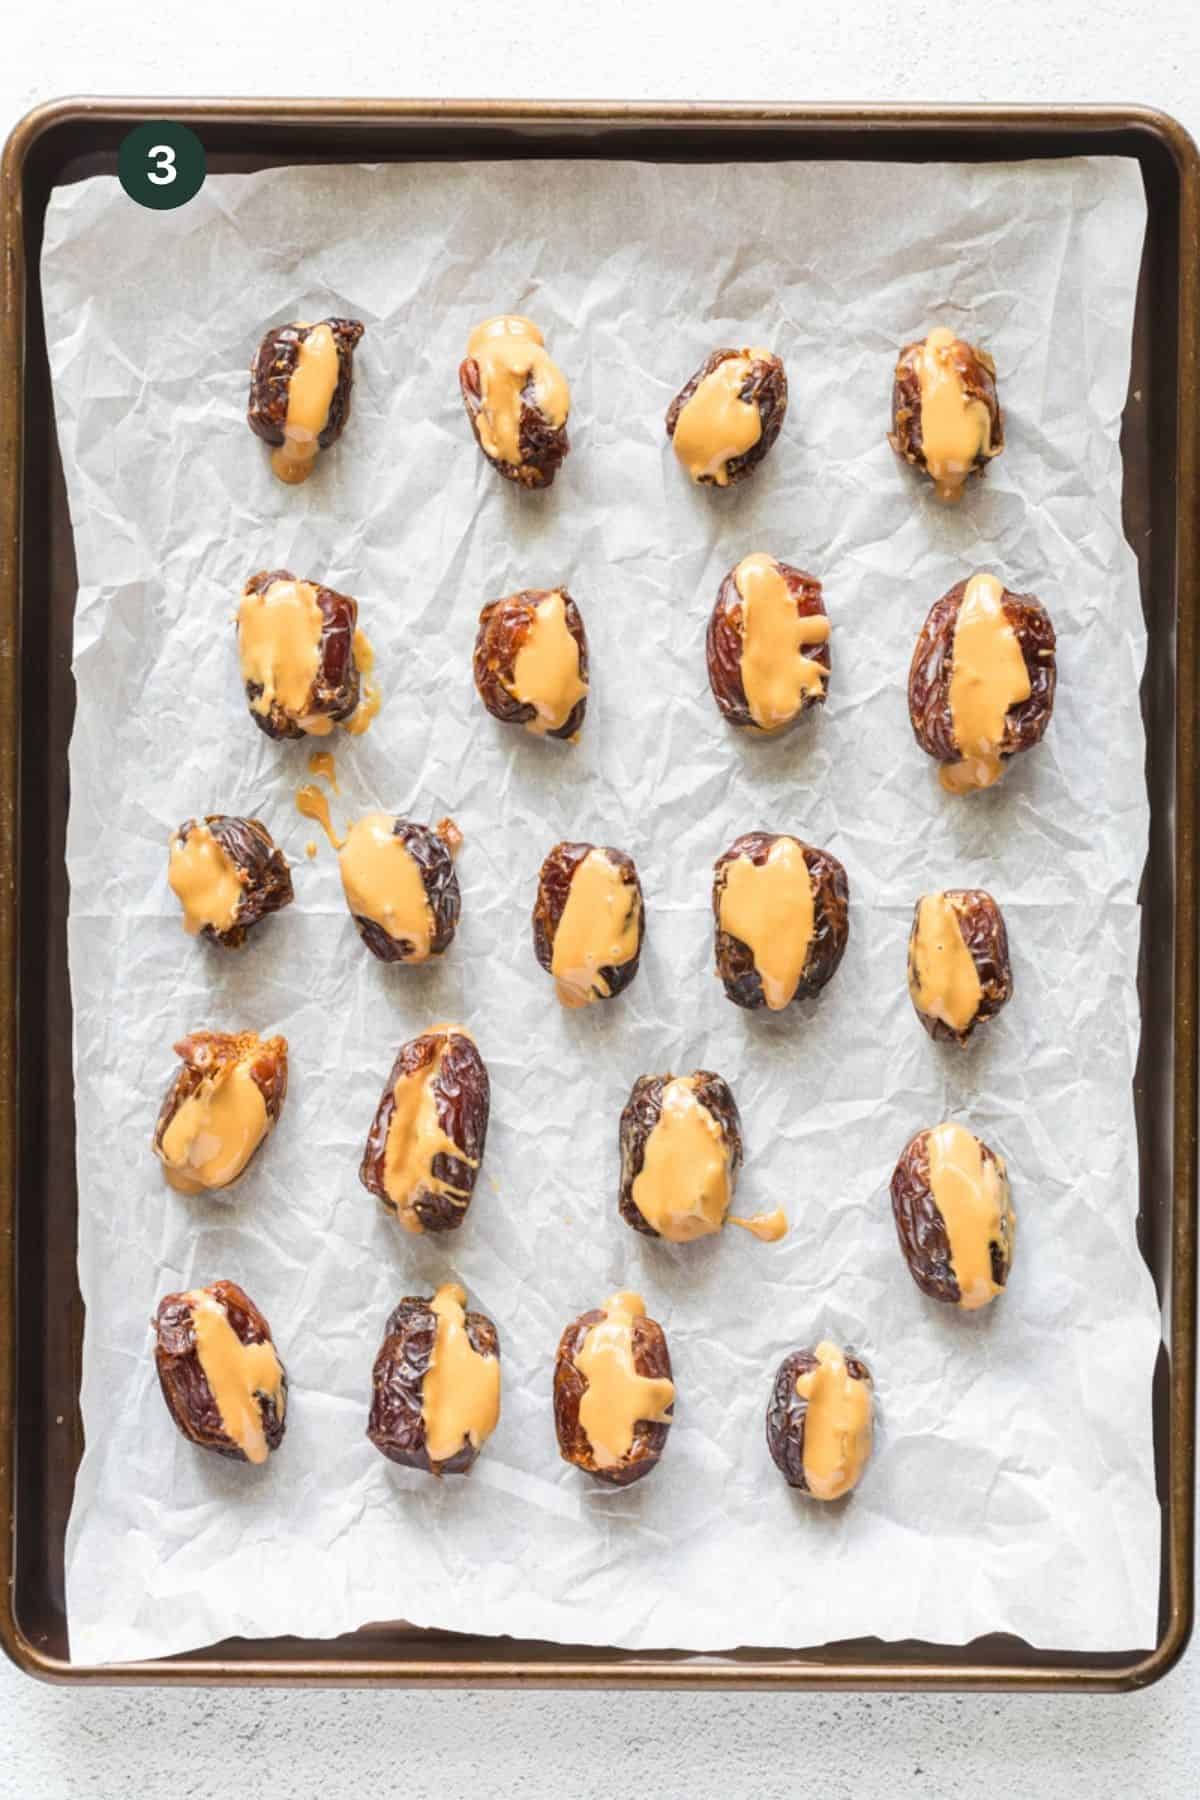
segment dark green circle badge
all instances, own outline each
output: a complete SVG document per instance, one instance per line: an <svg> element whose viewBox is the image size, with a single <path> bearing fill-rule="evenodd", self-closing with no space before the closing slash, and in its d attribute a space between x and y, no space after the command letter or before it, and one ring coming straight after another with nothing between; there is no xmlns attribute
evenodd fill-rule
<svg viewBox="0 0 1200 1800"><path fill-rule="evenodd" d="M118 174L123 189L138 205L157 210L175 209L189 202L203 185L206 174L206 158L204 148L195 133L183 124L165 120L145 123L131 130L121 142L118 155Z"/></svg>

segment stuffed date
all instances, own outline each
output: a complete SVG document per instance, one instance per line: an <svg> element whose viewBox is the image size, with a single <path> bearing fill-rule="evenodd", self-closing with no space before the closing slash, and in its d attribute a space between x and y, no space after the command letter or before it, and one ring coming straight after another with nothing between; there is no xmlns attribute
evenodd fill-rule
<svg viewBox="0 0 1200 1800"><path fill-rule="evenodd" d="M666 433L683 468L696 485L727 487L747 478L768 453L779 434L787 410L788 384L782 361L766 348L721 348L713 351L673 400L666 415Z"/></svg>
<svg viewBox="0 0 1200 1800"><path fill-rule="evenodd" d="M717 706L730 725L767 735L782 734L797 722L804 713L825 703L830 673L829 624L818 579L760 552L744 558L723 580L709 622L706 648L709 683Z"/></svg>
<svg viewBox="0 0 1200 1800"><path fill-rule="evenodd" d="M915 1284L930 1298L971 1312L986 1306L1005 1288L1011 1266L1016 1227L1005 1160L963 1126L948 1122L917 1133L903 1150L892 1177L890 1192L900 1247Z"/></svg>
<svg viewBox="0 0 1200 1800"><path fill-rule="evenodd" d="M891 447L903 460L930 477L940 500L959 501L968 478L982 475L989 461L1004 450L1004 426L997 395L994 362L989 354L959 338L948 327L937 327L923 340L906 345L899 354L893 381Z"/></svg>
<svg viewBox="0 0 1200 1800"><path fill-rule="evenodd" d="M475 685L488 711L503 722L523 726L532 734L573 741L578 737L585 715L588 690L588 647L582 618L572 597L564 590L525 590L488 604L481 612L474 654Z"/></svg>
<svg viewBox="0 0 1200 1800"><path fill-rule="evenodd" d="M770 1455L790 1486L819 1501L834 1501L849 1493L860 1480L871 1455L873 1427L873 1389L870 1371L860 1357L824 1339L813 1348L798 1349L785 1358L777 1371L766 1416L766 1435Z"/></svg>
<svg viewBox="0 0 1200 1800"><path fill-rule="evenodd" d="M280 481L293 485L304 482L312 472L319 452L331 446L341 435L350 416L353 375L353 353L365 330L361 321L329 317L317 323L296 323L275 327L265 334L252 363L247 419L252 431L272 447L271 468Z"/></svg>
<svg viewBox="0 0 1200 1800"><path fill-rule="evenodd" d="M554 977L558 1000L571 1010L618 997L636 977L644 935L644 909L640 884L633 860L620 850L564 841L553 848L542 865L533 915L533 946L539 965Z"/></svg>
<svg viewBox="0 0 1200 1800"><path fill-rule="evenodd" d="M716 967L729 999L743 1008L779 1011L819 992L834 975L845 951L848 935L848 882L844 867L833 855L790 836L758 831L741 835L715 862L712 894Z"/></svg>
<svg viewBox="0 0 1200 1800"><path fill-rule="evenodd" d="M461 1226L469 1207L485 1147L490 1107L490 1085L487 1069L470 1034L460 1026L437 1026L400 1047L372 1121L360 1168L360 1180L410 1233L450 1231Z"/></svg>
<svg viewBox="0 0 1200 1800"><path fill-rule="evenodd" d="M414 1295L401 1300L388 1319L384 1340L374 1363L367 1437L388 1460L436 1475L468 1473L499 1420L501 1380L499 1339L494 1323L484 1314L466 1310L466 1292L453 1281L440 1286L429 1300Z"/></svg>
<svg viewBox="0 0 1200 1800"><path fill-rule="evenodd" d="M307 735L328 736L338 724L356 736L367 729L378 706L377 697L363 678L372 664L371 647L357 624L357 601L323 586L298 578L286 569L256 573L247 581L239 603L237 630L240 671L252 720L272 739L298 739Z"/></svg>
<svg viewBox="0 0 1200 1800"><path fill-rule="evenodd" d="M181 906L185 931L231 949L243 945L249 930L270 914L290 905L294 897L290 867L265 826L259 820L223 815L207 815L203 820L187 819L169 839L168 881Z"/></svg>
<svg viewBox="0 0 1200 1800"><path fill-rule="evenodd" d="M648 1475L661 1458L672 1419L675 1394L668 1348L661 1325L646 1316L644 1301L638 1293L620 1292L610 1297L602 1307L584 1313L563 1332L556 1356L553 1392L556 1431L562 1458L604 1483L624 1487Z"/></svg>
<svg viewBox="0 0 1200 1800"><path fill-rule="evenodd" d="M421 964L444 953L455 937L462 901L453 859L462 841L457 827L447 818L433 828L391 814L370 813L351 825L338 853L345 900L364 944L379 960L389 963Z"/></svg>
<svg viewBox="0 0 1200 1800"><path fill-rule="evenodd" d="M236 1283L222 1279L209 1286L164 1296L154 1317L156 1367L164 1400L179 1431L192 1443L233 1460L261 1464L281 1443L285 1430L287 1379L263 1314Z"/></svg>
<svg viewBox="0 0 1200 1800"><path fill-rule="evenodd" d="M570 407L568 382L546 352L542 331L530 320L515 314L486 319L472 331L459 373L460 389L468 419L482 454L503 478L527 489L549 487L570 448L566 428Z"/></svg>
<svg viewBox="0 0 1200 1800"><path fill-rule="evenodd" d="M916 904L908 949L908 983L911 1000L923 1027L932 1037L965 1046L977 1026L995 1016L1012 996L1013 982L1005 922L995 899L984 890L947 890L923 895Z"/></svg>
<svg viewBox="0 0 1200 1800"><path fill-rule="evenodd" d="M231 1034L203 1030L192 1032L173 1047L181 1062L162 1103L151 1144L170 1186L187 1194L226 1188L238 1179L278 1122L287 1092L288 1050L286 1039L276 1036L263 1041L253 1032Z"/></svg>

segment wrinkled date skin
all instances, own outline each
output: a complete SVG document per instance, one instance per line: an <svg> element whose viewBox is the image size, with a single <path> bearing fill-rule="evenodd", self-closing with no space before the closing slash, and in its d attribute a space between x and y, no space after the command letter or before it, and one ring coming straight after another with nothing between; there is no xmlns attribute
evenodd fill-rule
<svg viewBox="0 0 1200 1800"><path fill-rule="evenodd" d="M573 1359L582 1350L589 1329L607 1316L602 1308L583 1313L564 1331L557 1350L553 1391L556 1433L562 1458L602 1482L622 1488L645 1477L657 1466L666 1444L671 1424L637 1421L631 1448L620 1462L608 1467L596 1466L594 1450L578 1418L580 1405L588 1384ZM668 1346L662 1328L657 1322L645 1316L634 1318L632 1329L632 1353L635 1373L648 1379L672 1379Z"/></svg>
<svg viewBox="0 0 1200 1800"><path fill-rule="evenodd" d="M584 842L562 842L552 849L541 868L533 915L533 944L538 963L546 972L551 972L554 939L566 905L571 883L578 866L595 846ZM609 847L603 847L609 860L619 867L625 885L636 890L638 898L637 948L632 958L623 965L606 967L599 971L609 990L607 998L614 999L631 984L637 973L644 940L645 916L641 886L634 862L626 853Z"/></svg>
<svg viewBox="0 0 1200 1800"><path fill-rule="evenodd" d="M435 829L407 819L397 818L393 830L418 866L434 922L434 930L430 943L430 956L440 956L453 941L461 911L461 893L454 863L454 852L462 840L457 828L445 820ZM393 937L377 922L352 914L362 941L375 957L386 963L404 963L413 959L416 946L410 939Z"/></svg>
<svg viewBox="0 0 1200 1800"><path fill-rule="evenodd" d="M962 752L956 740L950 702L955 629L967 582L956 583L932 608L918 637L907 682L909 715L917 742L927 754L945 764L960 761ZM1005 588L1002 603L1006 619L1016 636L1030 683L1030 696L1007 711L999 755L1005 760L1036 745L1044 735L1052 715L1056 686L1056 635L1048 614L1036 596L1016 594Z"/></svg>
<svg viewBox="0 0 1200 1800"><path fill-rule="evenodd" d="M784 1359L777 1372L766 1414L766 1439L772 1459L790 1486L806 1493L811 1492L804 1469L805 1425L809 1401L796 1391L796 1382L820 1365L814 1349L804 1348L793 1352ZM847 1350L845 1354L845 1367L853 1379L871 1383L871 1375L866 1363Z"/></svg>
<svg viewBox="0 0 1200 1800"><path fill-rule="evenodd" d="M536 717L535 706L518 701L505 683L512 682L517 655L528 636L537 606L556 592L562 593L566 625L579 650L579 676L586 685L589 674L588 647L583 621L577 606L565 589L548 590L525 590L488 604L481 611L473 661L475 685L489 713L506 723L523 726ZM561 727L544 734L555 739L568 740L576 736L583 724L587 702L586 695L579 700Z"/></svg>
<svg viewBox="0 0 1200 1800"><path fill-rule="evenodd" d="M848 938L848 880L844 866L831 853L801 843L812 886L814 915L812 939L793 1003L815 996L834 975L844 954ZM780 835L757 831L741 835L718 859L714 867L712 901L714 914L716 967L730 1001L752 1011L766 1004L761 981L750 947L720 927L720 909L728 864L745 854L757 867L765 863Z"/></svg>
<svg viewBox="0 0 1200 1800"><path fill-rule="evenodd" d="M460 1031L430 1031L404 1044L398 1052L372 1121L359 1172L361 1183L391 1211L397 1210L386 1189L384 1177L388 1133L394 1112L394 1089L401 1078L425 1070L433 1081L438 1123L442 1131L462 1152L462 1159L443 1153L433 1159L430 1172L435 1180L460 1191L453 1194L422 1190L411 1203L425 1231L442 1232L458 1229L466 1217L485 1147L490 1111L490 1083L487 1069L472 1038ZM440 1050L442 1057L435 1076L432 1070Z"/></svg>
<svg viewBox="0 0 1200 1800"><path fill-rule="evenodd" d="M787 411L788 385L783 363L777 356L768 355L753 361L739 396L743 401L754 403L758 409L761 429L759 439L744 453L730 458L725 465L728 485L733 485L747 478L758 467L778 438ZM666 416L666 435L673 441L680 413L702 381L724 362L743 354L741 349L725 347L713 351L670 404ZM700 476L698 485L717 486L716 476Z"/></svg>
<svg viewBox="0 0 1200 1800"><path fill-rule="evenodd" d="M909 465L927 473L922 422L920 367L924 339L902 348L895 370L892 399L892 428L888 436L890 447ZM997 396L994 364L989 354L959 339L954 346L954 361L968 400L983 402L990 419L989 443L992 457L1002 452L1005 444L1003 419ZM982 477L990 457L980 453L970 473Z"/></svg>
<svg viewBox="0 0 1200 1800"><path fill-rule="evenodd" d="M332 318L307 324L286 324L266 332L251 365L247 421L257 436L275 448L284 442L290 382L298 362L301 345L318 324L328 325L335 341L338 360L338 376L326 423L317 439L321 449L326 449L340 437L350 416L354 350L364 333L365 326L357 320Z"/></svg>
<svg viewBox="0 0 1200 1800"><path fill-rule="evenodd" d="M892 1176L890 1192L899 1243L913 1280L924 1294L937 1301L957 1305L962 1295L953 1269L950 1244L945 1222L931 1190L928 1129L915 1134L903 1151ZM992 1281L1000 1288L1006 1284L1011 1262L1011 1245L994 1240L989 1243ZM992 1149L981 1141L980 1146L985 1161L995 1164L998 1160Z"/></svg>
<svg viewBox="0 0 1200 1800"><path fill-rule="evenodd" d="M318 584L312 584L323 620L317 672L301 717L323 716L338 724L352 716L360 703L360 674L354 647L358 608L356 600ZM258 712L253 705L263 691L260 683L246 682L245 690L253 721L270 739L301 739L307 734L300 721L275 700L267 712ZM247 583L245 592L262 593L275 582L293 582L298 579L287 569L257 572Z"/></svg>
<svg viewBox="0 0 1200 1800"><path fill-rule="evenodd" d="M234 924L224 931L205 924L199 935L226 948L238 948L244 943L249 930L267 916L291 904L294 896L290 867L265 826L259 820L225 815L208 815L202 821L233 864L241 879L242 891ZM198 823L192 818L178 828L178 841L183 846Z"/></svg>
<svg viewBox="0 0 1200 1800"><path fill-rule="evenodd" d="M723 580L709 622L706 644L707 669L710 687L719 710L729 724L755 732L759 729L752 717L743 684L741 665L744 640L743 602L735 581L736 570L730 570ZM776 564L786 583L800 617L826 616L821 583L812 575L780 561ZM808 710L825 703L831 664L829 641L804 646L803 655L826 671L820 690L802 695L799 709L784 731L791 729Z"/></svg>
<svg viewBox="0 0 1200 1800"><path fill-rule="evenodd" d="M459 366L460 389L466 413L481 454L503 478L527 489L547 488L551 485L570 448L566 425L554 427L538 406L532 375L523 388L519 432L520 463L515 464L490 456L483 446L478 425L481 402L481 382L478 362L472 357L466 357Z"/></svg>
<svg viewBox="0 0 1200 1800"><path fill-rule="evenodd" d="M231 1034L202 1030L190 1033L172 1047L181 1062L161 1105L152 1141L154 1152L160 1154L163 1136L181 1105L194 1094L201 1084L224 1066L236 1062L249 1062L253 1079L262 1094L268 1121L264 1143L279 1120L287 1092L288 1070L288 1044L282 1036L261 1040L253 1033Z"/></svg>
<svg viewBox="0 0 1200 1800"><path fill-rule="evenodd" d="M661 1235L645 1218L633 1199L633 1185L643 1168L647 1141L661 1116L664 1089L673 1078L670 1074L639 1077L622 1112L619 1133L621 1175L618 1205L621 1217L630 1227L656 1239ZM743 1142L740 1117L732 1091L720 1075L707 1071L694 1071L696 1098L719 1123L728 1154L730 1194L734 1189L743 1158Z"/></svg>
<svg viewBox="0 0 1200 1800"><path fill-rule="evenodd" d="M197 1354L191 1303L186 1293L171 1293L161 1300L152 1323L156 1333L155 1361L163 1397L178 1429L191 1443L236 1461L249 1461L242 1449L226 1433L217 1404ZM241 1344L273 1343L269 1325L260 1311L236 1283L220 1279L204 1290L220 1304ZM264 1434L270 1452L279 1448L285 1432L285 1419L278 1414L273 1397L260 1393L258 1397ZM281 1383L286 1397L287 1377L284 1370Z"/></svg>
<svg viewBox="0 0 1200 1800"><path fill-rule="evenodd" d="M436 1463L428 1456L423 1408L424 1381L429 1370L436 1341L437 1318L427 1300L419 1297L404 1297L388 1318L385 1336L373 1367L371 1404L366 1436L388 1460L437 1475L469 1473L480 1451L467 1439L456 1455ZM495 1325L484 1313L466 1311L465 1324L469 1342L478 1355L500 1358L500 1345Z"/></svg>
<svg viewBox="0 0 1200 1800"><path fill-rule="evenodd" d="M996 900L984 890L946 890L945 894L957 917L962 937L975 965L981 987L980 1003L974 1017L960 1033L942 1020L927 1015L913 1004L921 1023L932 1038L965 1046L977 1026L995 1016L1013 995L1013 981L1006 926ZM914 964L918 902L910 935L909 958L910 995L915 984Z"/></svg>

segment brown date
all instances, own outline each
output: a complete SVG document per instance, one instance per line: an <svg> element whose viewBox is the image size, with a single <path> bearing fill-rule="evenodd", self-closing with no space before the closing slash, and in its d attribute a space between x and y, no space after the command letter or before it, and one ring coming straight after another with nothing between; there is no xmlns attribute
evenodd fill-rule
<svg viewBox="0 0 1200 1800"><path fill-rule="evenodd" d="M565 1329L558 1347L554 1373L553 1396L556 1431L562 1458L599 1480L615 1486L627 1486L650 1473L662 1456L673 1415L674 1390L668 1346L660 1324L645 1315L644 1303L637 1294L618 1293L601 1307L584 1313Z"/></svg>
<svg viewBox="0 0 1200 1800"><path fill-rule="evenodd" d="M565 378L546 352L542 332L529 320L513 314L484 321L470 336L467 355L459 367L460 390L469 423L482 454L503 478L527 489L550 487L570 447L566 427L571 398Z"/></svg>
<svg viewBox="0 0 1200 1800"><path fill-rule="evenodd" d="M237 1283L221 1280L205 1288L168 1294L160 1302L154 1319L156 1367L164 1400L180 1432L192 1443L234 1460L260 1463L281 1444L285 1429L287 1375L278 1358L266 1319Z"/></svg>
<svg viewBox="0 0 1200 1800"><path fill-rule="evenodd" d="M637 973L644 937L644 904L635 862L623 851L582 842L561 842L552 849L541 866L532 922L534 951L539 965L555 977L559 1001L569 1009L616 998L630 985Z"/></svg>
<svg viewBox="0 0 1200 1800"><path fill-rule="evenodd" d="M473 665L475 684L488 712L505 723L520 725L537 734L568 741L577 738L586 714L589 663L586 634L580 610L565 589L525 590L487 604L480 613ZM533 650L537 666L525 667L521 654Z"/></svg>
<svg viewBox="0 0 1200 1800"><path fill-rule="evenodd" d="M750 1010L766 1005L774 1011L817 994L831 979L842 960L848 939L848 879L843 865L832 854L784 834L755 831L741 835L714 864L712 900L715 923L715 966L731 1002ZM752 896L735 911L734 868L746 863L771 883L760 903ZM801 857L811 898L811 932L805 937L802 905L794 890ZM792 913L797 922L790 934L777 923L779 910ZM735 923L750 936L740 936L731 928Z"/></svg>
<svg viewBox="0 0 1200 1800"><path fill-rule="evenodd" d="M347 904L363 943L374 956L385 963L420 963L443 954L453 941L461 911L461 893L453 859L463 840L453 820L443 819L435 828L388 814L368 814L350 827L339 853L339 865ZM386 844L393 853L386 861L379 854Z"/></svg>
<svg viewBox="0 0 1200 1800"><path fill-rule="evenodd" d="M360 707L361 679L356 647L357 601L321 585L298 580L289 570L260 571L249 578L243 591L238 624L239 654L246 697L254 723L269 737L278 740L328 734L335 724L348 722ZM290 678L294 649L282 635L274 641L271 621L258 619L255 598L290 588L298 597L297 606L306 611L310 595L315 611L312 622L317 671L302 691L293 692Z"/></svg>
<svg viewBox="0 0 1200 1800"><path fill-rule="evenodd" d="M859 1482L871 1454L873 1425L873 1383L867 1364L851 1351L824 1339L813 1348L802 1348L786 1356L776 1374L766 1414L766 1438L771 1457L789 1485L819 1501L839 1500Z"/></svg>
<svg viewBox="0 0 1200 1800"><path fill-rule="evenodd" d="M340 437L350 416L354 351L366 329L360 321L342 318L330 318L309 324L295 323L271 328L262 339L251 365L247 421L257 436L283 454L273 459L274 470L287 482L303 481L315 461L317 449L325 450ZM336 358L336 376L323 418L310 418L303 391L298 389L293 404L293 382L319 342L322 326L330 333L324 347Z"/></svg>
<svg viewBox="0 0 1200 1800"><path fill-rule="evenodd" d="M1013 979L1005 921L995 900L986 890L951 890L922 896L916 904L908 951L908 981L910 997L923 1027L931 1037L965 1046L976 1027L995 1016L1013 995Z"/></svg>
<svg viewBox="0 0 1200 1800"><path fill-rule="evenodd" d="M287 1091L288 1045L282 1036L262 1040L253 1032L231 1034L202 1030L190 1033L173 1047L181 1062L162 1102L151 1144L169 1183L183 1193L225 1188L237 1179L279 1121Z"/></svg>
<svg viewBox="0 0 1200 1800"><path fill-rule="evenodd" d="M687 473L697 485L726 487L746 479L764 459L779 435L787 409L789 385L781 359L764 349L723 347L713 351L671 402L666 415L666 433Z"/></svg>
<svg viewBox="0 0 1200 1800"><path fill-rule="evenodd" d="M728 723L742 729L775 734L789 729L810 709L824 704L828 690L830 659L827 616L820 581L805 572L773 558L753 556L730 571L722 581L707 629L706 655L709 684L718 708ZM785 602L795 636L795 651L786 658L780 655L776 623L766 610L776 598L767 590L761 631L759 627L759 596L748 608L743 588L748 570L764 564L782 580L782 588L776 583L779 604Z"/></svg>
<svg viewBox="0 0 1200 1800"><path fill-rule="evenodd" d="M471 1035L457 1026L438 1026L403 1045L395 1058L369 1131L360 1169L360 1182L412 1232L443 1232L460 1228L470 1204L486 1142L490 1108L490 1084L487 1070Z"/></svg>
<svg viewBox="0 0 1200 1800"><path fill-rule="evenodd" d="M1005 1162L998 1154L962 1126L947 1123L915 1134L899 1157L890 1185L892 1208L901 1250L917 1288L932 1299L970 1311L986 1306L1005 1288L1011 1266L1015 1237L1015 1223Z"/></svg>
<svg viewBox="0 0 1200 1800"><path fill-rule="evenodd" d="M445 1284L429 1299L412 1295L401 1300L388 1318L385 1336L373 1368L372 1393L367 1438L388 1460L434 1474L468 1474L499 1417L500 1349L496 1327L484 1313L465 1310L465 1291L455 1284Z"/></svg>
<svg viewBox="0 0 1200 1800"><path fill-rule="evenodd" d="M182 906L186 931L230 949L242 946L249 930L270 914L292 903L294 896L289 864L260 820L224 815L208 815L201 821L188 819L170 836L168 880Z"/></svg>
<svg viewBox="0 0 1200 1800"><path fill-rule="evenodd" d="M733 1093L720 1074L699 1070L683 1080L683 1109L668 1122L680 1132L676 1149L643 1198L647 1210L655 1211L656 1225L638 1203L637 1196L651 1138L663 1121L665 1096L677 1087L676 1078L669 1074L638 1077L621 1115L619 1133L620 1155L619 1213L626 1223L643 1234L683 1243L721 1229L734 1193L743 1155L742 1125ZM703 1109L704 1119L696 1120L694 1107Z"/></svg>
<svg viewBox="0 0 1200 1800"><path fill-rule="evenodd" d="M939 327L926 338L902 347L894 373L889 443L898 456L934 481L941 499L956 500L970 475L982 476L989 461L1004 450L1004 424L996 390L995 365L989 354ZM929 406L931 417L926 416L927 396L932 390L941 396Z"/></svg>

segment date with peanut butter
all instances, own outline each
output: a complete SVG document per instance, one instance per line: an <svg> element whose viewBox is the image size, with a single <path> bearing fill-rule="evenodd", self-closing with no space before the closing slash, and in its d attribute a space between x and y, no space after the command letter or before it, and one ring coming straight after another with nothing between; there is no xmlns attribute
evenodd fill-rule
<svg viewBox="0 0 1200 1800"><path fill-rule="evenodd" d="M825 703L830 674L830 624L823 601L821 584L815 577L761 552L747 556L724 577L710 618L707 635L707 668L711 690L722 716L733 726L766 735L783 734L810 710Z"/></svg>
<svg viewBox="0 0 1200 1800"><path fill-rule="evenodd" d="M199 935L228 949L242 946L249 930L270 914L290 905L294 898L290 867L265 826L259 820L223 815L207 815L202 821L187 819L169 839L168 882L181 905L184 928L191 935Z"/></svg>
<svg viewBox="0 0 1200 1800"><path fill-rule="evenodd" d="M979 573L949 590L931 609L917 641L908 679L908 706L914 734L922 749L939 762L941 786L956 794L989 787L1001 778L1009 759L1039 743L1051 720L1056 688L1056 636L1046 610L1034 596L1013 593L991 574Z"/></svg>
<svg viewBox="0 0 1200 1800"><path fill-rule="evenodd" d="M170 1186L189 1194L226 1188L238 1179L279 1120L287 1093L288 1045L279 1035L262 1041L253 1031L233 1034L202 1030L190 1033L173 1047L181 1062L162 1102L151 1144Z"/></svg>
<svg viewBox="0 0 1200 1800"><path fill-rule="evenodd" d="M682 1244L719 1232L726 1224L737 1225L762 1241L775 1242L787 1232L787 1221L782 1209L745 1217L730 1213L743 1156L742 1126L733 1093L720 1075L699 1069L684 1077L671 1074L642 1076L635 1083L620 1120L620 1164L619 1213L626 1223L641 1233Z"/></svg>
<svg viewBox="0 0 1200 1800"><path fill-rule="evenodd" d="M916 904L908 949L908 984L911 1000L920 1022L931 1037L966 1045L976 1027L995 1016L1012 996L1013 982L1006 926L997 901L983 889L939 891L922 896Z"/></svg>
<svg viewBox="0 0 1200 1800"><path fill-rule="evenodd" d="M287 1375L277 1354L267 1320L238 1284L221 1279L206 1287L168 1294L160 1302L154 1319L156 1367L164 1400L182 1436L198 1446L234 1460L260 1464L281 1445L286 1423Z"/></svg>
<svg viewBox="0 0 1200 1800"><path fill-rule="evenodd" d="M564 1460L610 1486L627 1486L649 1474L661 1459L672 1420L675 1395L667 1340L661 1326L647 1315L641 1295L619 1291L600 1307L583 1313L564 1331L557 1350L553 1387L554 1416L560 1452Z"/></svg>
<svg viewBox="0 0 1200 1800"><path fill-rule="evenodd" d="M550 851L541 868L533 915L533 947L540 966L553 976L559 1002L570 1010L618 997L636 977L644 938L644 908L640 883L634 861L623 851L581 842L561 842Z"/></svg>
<svg viewBox="0 0 1200 1800"><path fill-rule="evenodd" d="M586 711L588 688L588 647L582 616L570 595L563 588L552 590L524 590L486 605L481 612L474 654L474 676L477 689L488 711L503 722L521 726L536 735L571 741L578 739Z"/></svg>
<svg viewBox="0 0 1200 1800"><path fill-rule="evenodd" d="M890 444L899 457L929 477L939 498L952 503L960 499L969 477L983 475L988 462L1004 450L1004 425L997 395L995 366L989 353L964 341L946 327L937 327L923 340L908 344L900 353L894 374Z"/></svg>
<svg viewBox="0 0 1200 1800"><path fill-rule="evenodd" d="M246 583L239 602L237 633L240 671L252 720L272 739L299 739L306 735L328 736L338 724L356 736L367 729L379 701L365 676L372 663L371 648L357 624L358 608L356 600L282 570L256 572Z"/></svg>
<svg viewBox="0 0 1200 1800"><path fill-rule="evenodd" d="M459 1229L468 1211L484 1152L490 1112L490 1085L487 1069L471 1035L462 1026L437 1026L400 1047L371 1124L360 1168L360 1180L411 1234Z"/></svg>
<svg viewBox="0 0 1200 1800"><path fill-rule="evenodd" d="M273 328L265 335L252 362L247 417L251 430L273 448L270 465L277 478L290 485L302 483L312 472L319 452L329 448L341 435L350 417L354 351L366 329L359 320L328 318L317 323L294 323Z"/></svg>
<svg viewBox="0 0 1200 1800"><path fill-rule="evenodd" d="M988 1306L1005 1287L1011 1267L1016 1227L1005 1160L961 1124L947 1122L915 1134L903 1151L892 1176L890 1192L900 1248L916 1285L930 1298L969 1312Z"/></svg>
<svg viewBox="0 0 1200 1800"><path fill-rule="evenodd" d="M570 391L565 377L548 355L541 330L531 320L517 315L502 315L485 320L472 331L459 373L460 388L467 417L482 454L503 478L528 489L549 487L570 448L566 428L570 407Z"/></svg>
<svg viewBox="0 0 1200 1800"><path fill-rule="evenodd" d="M456 1282L442 1284L429 1299L413 1296L402 1299L389 1317L384 1339L374 1364L367 1437L388 1460L437 1475L468 1473L499 1420L501 1387L499 1338L494 1323L484 1313L466 1310L466 1293Z"/></svg>
<svg viewBox="0 0 1200 1800"><path fill-rule="evenodd" d="M351 825L339 849L339 867L347 905L364 944L379 960L389 963L421 964L444 953L454 939L461 910L461 894L453 860L463 840L455 822L445 818L434 828L385 813L370 813Z"/></svg>
<svg viewBox="0 0 1200 1800"><path fill-rule="evenodd" d="M867 1364L853 1352L825 1339L814 1347L798 1349L785 1358L777 1371L766 1415L766 1438L771 1457L789 1485L816 1500L831 1501L844 1497L858 1484L870 1459L873 1435L873 1383Z"/></svg>
<svg viewBox="0 0 1200 1800"><path fill-rule="evenodd" d="M756 831L742 835L716 860L712 892L716 967L728 998L742 1008L780 1010L818 993L836 973L848 940L848 879L843 865L830 852L812 847L789 835Z"/></svg>
<svg viewBox="0 0 1200 1800"><path fill-rule="evenodd" d="M714 350L670 404L666 417L666 432L680 462L695 485L724 487L745 480L766 456L779 435L787 409L788 385L782 361L769 350L758 348L723 348Z"/></svg>

